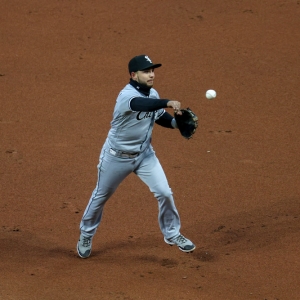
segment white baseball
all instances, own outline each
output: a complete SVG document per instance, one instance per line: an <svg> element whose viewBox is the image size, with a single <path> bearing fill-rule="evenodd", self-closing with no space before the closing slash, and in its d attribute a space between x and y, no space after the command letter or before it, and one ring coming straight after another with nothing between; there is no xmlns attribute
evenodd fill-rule
<svg viewBox="0 0 300 300"><path fill-rule="evenodd" d="M216 96L217 95L215 90L209 89L211 90L207 90L206 93L206 98L209 99L214 99Z"/></svg>

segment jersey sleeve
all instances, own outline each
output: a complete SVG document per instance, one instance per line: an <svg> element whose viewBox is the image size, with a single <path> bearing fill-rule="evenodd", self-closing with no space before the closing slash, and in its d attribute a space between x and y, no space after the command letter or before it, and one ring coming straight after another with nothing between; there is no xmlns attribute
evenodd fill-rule
<svg viewBox="0 0 300 300"><path fill-rule="evenodd" d="M165 111L165 109L160 109L156 111L155 112L155 122L157 120L164 115Z"/></svg>
<svg viewBox="0 0 300 300"><path fill-rule="evenodd" d="M164 127L174 129L174 125L173 127L172 123L174 119L173 116L168 113L169 112L164 112L161 116L160 118L155 121L156 123L157 124Z"/></svg>
<svg viewBox="0 0 300 300"><path fill-rule="evenodd" d="M127 112L132 112L130 105L131 100L135 98L140 96L140 93L133 88L127 87L125 87L119 94L117 98L116 104L116 108L119 113L124 114Z"/></svg>

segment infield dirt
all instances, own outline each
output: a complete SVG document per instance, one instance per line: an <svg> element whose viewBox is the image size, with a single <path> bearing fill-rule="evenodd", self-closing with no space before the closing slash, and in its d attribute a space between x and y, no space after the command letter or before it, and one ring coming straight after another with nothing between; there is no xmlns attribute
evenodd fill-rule
<svg viewBox="0 0 300 300"><path fill-rule="evenodd" d="M176 299L233 300L238 299L299 300L300 196L299 172L300 90L300 2L255 0L243 1L170 1L97 1L43 0L13 1L0 1L0 43L1 47L0 64L0 129L1 133L0 156L1 191L0 206L0 299L147 299ZM106 205L103 221L94 239L92 256L86 260L80 259L76 252L80 219L96 182L99 151L107 135L117 94L128 81L127 63L131 57L147 53L155 63L162 63L162 68L157 69L155 86L161 97L180 100L183 107L189 107L199 116L199 126L193 140L185 141L177 131L156 126L153 135L153 145L169 180L182 221L182 232L196 244L197 248L191 255L164 244L157 222L157 202L146 186L133 175L126 179ZM210 102L204 97L207 89L216 89L218 97Z"/></svg>

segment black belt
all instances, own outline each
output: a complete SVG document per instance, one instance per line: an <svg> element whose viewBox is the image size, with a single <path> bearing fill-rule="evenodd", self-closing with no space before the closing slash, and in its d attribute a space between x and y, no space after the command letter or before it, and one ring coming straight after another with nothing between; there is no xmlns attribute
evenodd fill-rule
<svg viewBox="0 0 300 300"><path fill-rule="evenodd" d="M111 148L110 147L109 152L113 155L118 157L129 158L133 158L137 157L140 153L139 152L133 153L124 152L119 150L115 150Z"/></svg>

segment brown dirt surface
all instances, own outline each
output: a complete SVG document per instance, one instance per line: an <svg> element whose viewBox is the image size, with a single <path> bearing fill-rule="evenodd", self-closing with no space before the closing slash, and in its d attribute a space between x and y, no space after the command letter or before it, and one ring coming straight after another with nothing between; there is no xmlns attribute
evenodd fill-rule
<svg viewBox="0 0 300 300"><path fill-rule="evenodd" d="M0 130L1 134L0 153L1 194L0 203L0 299L147 299L186 299L223 300L248 299L271 300L297 300L300 294L300 205L300 139L300 55L300 0L270 0L228 1L191 0L107 1L35 0L21 1L1 0L0 5L0 91ZM96 182L98 156L108 131L116 96L128 81L127 64L130 58L143 53L149 55L154 62L164 64L156 73L155 87L162 97L180 100L183 107L191 107L199 117L199 127L193 140L184 140L177 131L156 126L153 135L153 145L168 177L182 221L182 232L196 244L197 248L192 254L187 254L165 244L158 226L156 200L146 187L133 175L128 177L106 205L103 221L93 241L93 251L90 259L80 259L76 252L80 219ZM217 91L217 99L207 101L205 93L209 88Z"/></svg>

